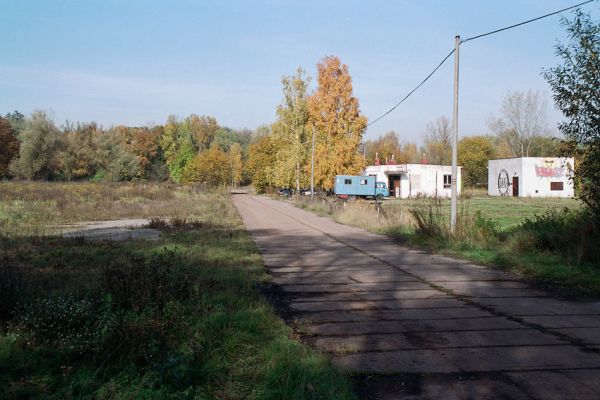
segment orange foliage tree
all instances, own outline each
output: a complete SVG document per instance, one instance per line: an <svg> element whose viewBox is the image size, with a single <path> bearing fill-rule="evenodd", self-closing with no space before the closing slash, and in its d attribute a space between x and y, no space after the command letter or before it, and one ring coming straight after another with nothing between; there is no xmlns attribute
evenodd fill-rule
<svg viewBox="0 0 600 400"><path fill-rule="evenodd" d="M8 167L12 159L17 156L19 148L19 143L12 131L11 126L8 120L0 117L0 178L9 175Z"/></svg>
<svg viewBox="0 0 600 400"><path fill-rule="evenodd" d="M333 56L327 56L317 65L318 75L317 81L318 85L316 92L310 96L308 103L309 113L309 125L315 126L315 185L324 189L332 189L335 175L342 174L359 174L365 166L358 150L368 120L360 112L358 99L353 96L352 82L347 65L341 63L340 58Z"/></svg>

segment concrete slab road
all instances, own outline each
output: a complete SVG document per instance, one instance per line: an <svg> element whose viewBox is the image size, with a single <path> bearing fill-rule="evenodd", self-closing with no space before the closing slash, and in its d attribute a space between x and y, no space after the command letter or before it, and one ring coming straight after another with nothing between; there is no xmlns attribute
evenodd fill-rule
<svg viewBox="0 0 600 400"><path fill-rule="evenodd" d="M329 219L298 209L287 203L258 196L241 194L233 196L234 203L262 253L266 267L284 294L283 300L306 340L319 350L328 354L335 363L358 374L358 391L363 397L371 399L600 399L600 303L558 299L504 272L471 264L462 260L427 253L401 246L384 237L361 229L338 224Z"/></svg>

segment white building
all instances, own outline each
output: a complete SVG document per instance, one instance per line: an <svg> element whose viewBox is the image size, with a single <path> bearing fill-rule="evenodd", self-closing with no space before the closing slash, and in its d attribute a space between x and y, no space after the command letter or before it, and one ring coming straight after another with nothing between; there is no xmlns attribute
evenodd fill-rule
<svg viewBox="0 0 600 400"><path fill-rule="evenodd" d="M572 178L573 174L574 161L573 157L523 157L517 158L488 160L488 195L493 196L543 197L574 197L574 191Z"/></svg>
<svg viewBox="0 0 600 400"><path fill-rule="evenodd" d="M385 182L388 186L390 190L390 197L396 197L405 198L421 196L434 197L451 197L451 166L420 164L397 164L395 165L379 165L367 166L363 175L375 176L377 182ZM457 192L460 193L462 183L461 178L461 173L462 167L458 167Z"/></svg>

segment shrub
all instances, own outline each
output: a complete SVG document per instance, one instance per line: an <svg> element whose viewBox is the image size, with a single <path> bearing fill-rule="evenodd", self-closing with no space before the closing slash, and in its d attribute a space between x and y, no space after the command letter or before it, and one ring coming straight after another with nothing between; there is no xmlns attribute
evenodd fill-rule
<svg viewBox="0 0 600 400"><path fill-rule="evenodd" d="M600 258L600 250L598 246L600 242L600 228L588 210L570 210L566 208L562 210L549 210L544 214L533 219L527 219L517 230L531 236L538 250L554 252L566 257L573 259L578 263L597 263Z"/></svg>

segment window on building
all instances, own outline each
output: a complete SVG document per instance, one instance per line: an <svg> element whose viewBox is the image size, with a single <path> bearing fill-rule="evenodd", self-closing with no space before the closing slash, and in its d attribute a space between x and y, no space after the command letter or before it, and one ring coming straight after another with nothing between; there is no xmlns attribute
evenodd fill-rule
<svg viewBox="0 0 600 400"><path fill-rule="evenodd" d="M550 190L553 191L563 191L563 182L550 182Z"/></svg>
<svg viewBox="0 0 600 400"><path fill-rule="evenodd" d="M351 185L352 183L352 179L345 179L344 182L346 185Z"/></svg>
<svg viewBox="0 0 600 400"><path fill-rule="evenodd" d="M443 177L443 182L444 188L450 188L451 186L452 175L448 174L444 174Z"/></svg>
<svg viewBox="0 0 600 400"><path fill-rule="evenodd" d="M360 181L360 185L367 185L367 179L361 179Z"/></svg>

